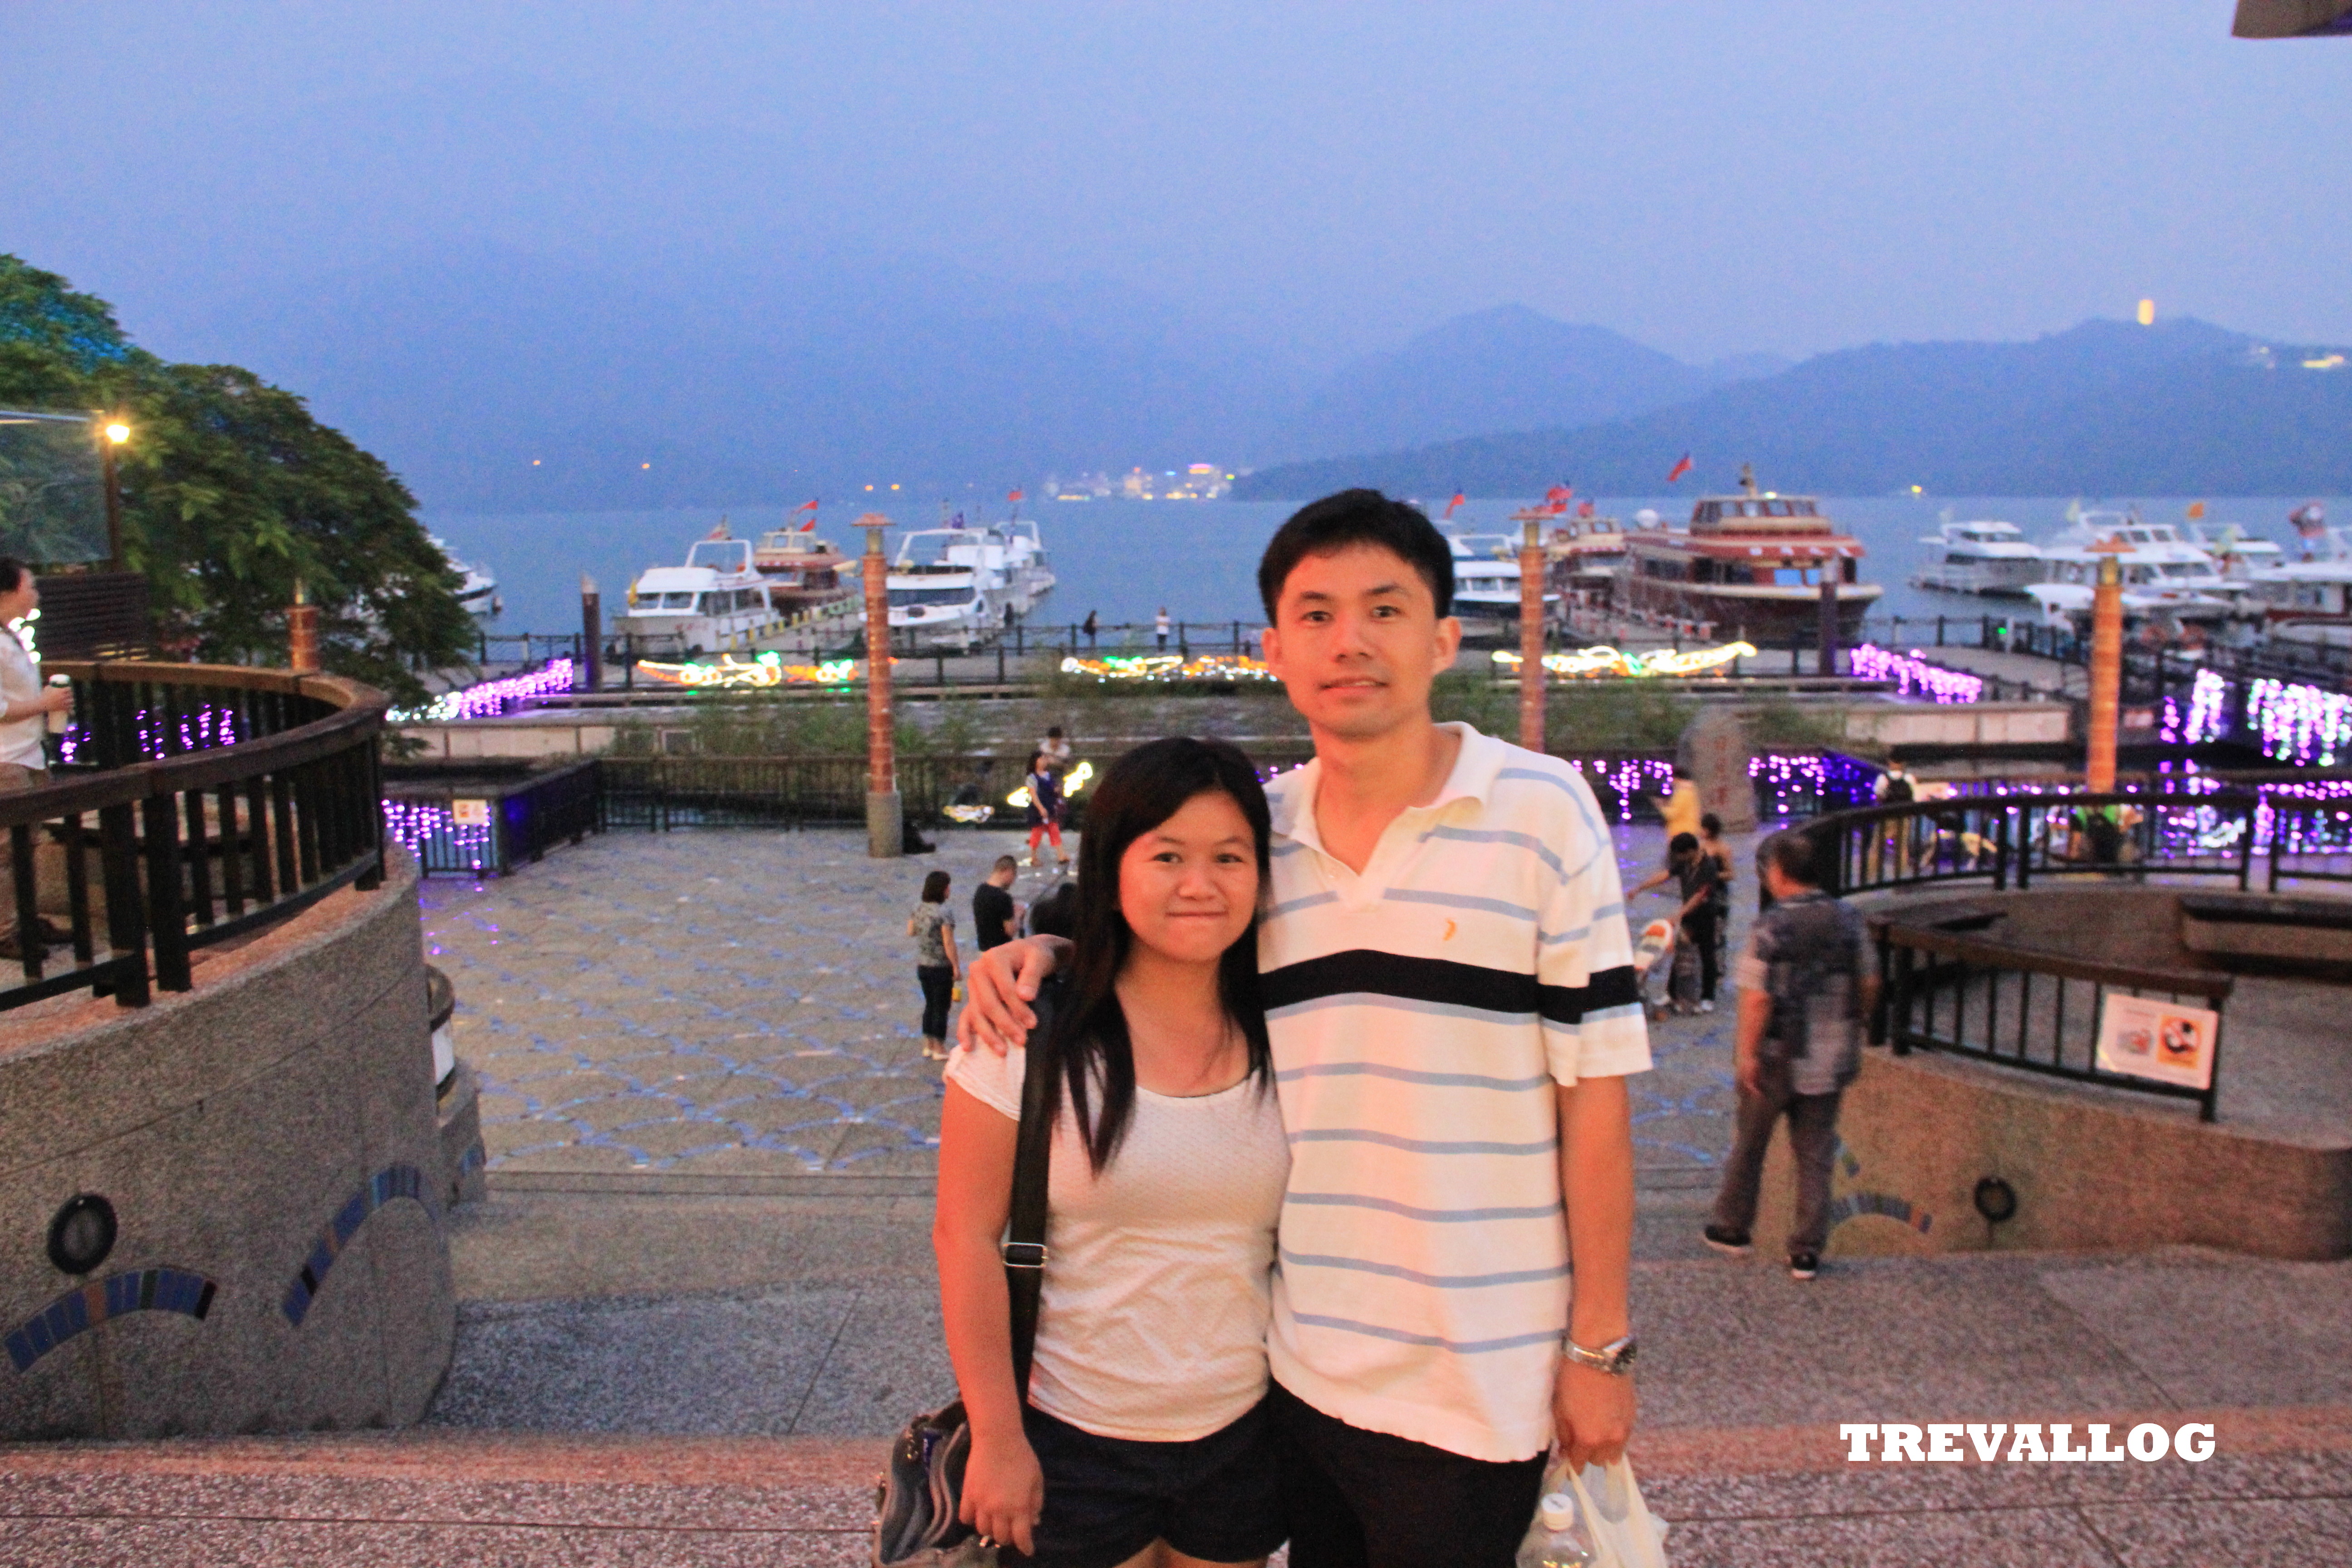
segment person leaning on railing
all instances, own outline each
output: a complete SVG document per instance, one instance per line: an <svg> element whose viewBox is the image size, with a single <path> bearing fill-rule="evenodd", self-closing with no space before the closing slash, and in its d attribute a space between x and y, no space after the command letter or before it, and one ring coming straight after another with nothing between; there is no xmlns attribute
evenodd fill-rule
<svg viewBox="0 0 2352 1568"><path fill-rule="evenodd" d="M0 636L0 792L22 791L48 784L46 740L48 715L70 711L72 699L69 689L46 687L37 663L14 631L39 605L36 575L27 564L12 557L0 556L0 623L11 635ZM9 833L0 828L0 958L22 960ZM41 920L37 927L40 940L53 945L68 939Z"/></svg>

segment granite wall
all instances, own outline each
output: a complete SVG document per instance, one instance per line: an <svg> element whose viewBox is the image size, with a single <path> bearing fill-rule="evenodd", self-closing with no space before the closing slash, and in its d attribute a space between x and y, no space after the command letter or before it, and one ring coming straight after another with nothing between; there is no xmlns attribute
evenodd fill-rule
<svg viewBox="0 0 2352 1568"><path fill-rule="evenodd" d="M397 860L380 889L342 891L236 951L205 953L194 989L133 1010L89 996L56 1000L0 1017L0 1437L134 1436L399 1426L422 1415L452 1355L455 1308L442 1217L447 1186L436 1104L414 864ZM104 1196L120 1224L112 1253L82 1276L62 1272L48 1254L53 1216L78 1194Z"/></svg>

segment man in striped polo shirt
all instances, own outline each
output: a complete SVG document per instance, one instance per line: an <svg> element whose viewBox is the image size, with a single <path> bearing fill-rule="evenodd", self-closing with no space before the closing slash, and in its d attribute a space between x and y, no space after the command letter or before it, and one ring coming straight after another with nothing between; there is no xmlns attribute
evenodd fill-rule
<svg viewBox="0 0 2352 1568"><path fill-rule="evenodd" d="M1633 1424L1627 1289L1633 1214L1632 1146L1623 1076L1650 1065L1614 856L1590 787L1563 763L1431 717L1430 689L1459 648L1449 545L1417 509L1357 489L1302 508L1270 542L1260 568L1266 658L1314 733L1316 760L1269 785L1276 833L1270 906L1259 927L1261 984L1293 1163L1281 1222L1269 1351L1276 1416L1292 1449L1293 1568L1505 1568L1532 1512L1552 1439L1575 1461L1614 1458ZM963 1034L975 1044L1018 1037L1054 948L1023 942L974 963Z"/></svg>

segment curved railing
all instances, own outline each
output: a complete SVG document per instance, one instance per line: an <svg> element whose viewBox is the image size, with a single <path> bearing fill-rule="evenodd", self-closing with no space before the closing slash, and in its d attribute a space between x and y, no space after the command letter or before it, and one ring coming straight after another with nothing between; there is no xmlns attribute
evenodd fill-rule
<svg viewBox="0 0 2352 1568"><path fill-rule="evenodd" d="M47 661L45 671L71 679L77 721L60 742L60 765L44 787L0 795L0 827L7 834L12 884L0 891L15 907L22 979L0 983L0 1010L86 987L130 1007L147 1004L152 987L181 992L191 987L191 953L286 920L341 887L375 888L383 875L379 750L387 700L370 687L334 678L231 667L131 662ZM49 914L64 917L53 947L37 936Z"/></svg>
<svg viewBox="0 0 2352 1568"><path fill-rule="evenodd" d="M2142 878L2148 874L2229 878L2247 888L2262 816L2277 806L2253 792L1975 795L1824 814L1804 826L1815 840L1824 885L1846 894L1958 881L1987 882L1997 889L2029 887L2036 878L2087 874Z"/></svg>

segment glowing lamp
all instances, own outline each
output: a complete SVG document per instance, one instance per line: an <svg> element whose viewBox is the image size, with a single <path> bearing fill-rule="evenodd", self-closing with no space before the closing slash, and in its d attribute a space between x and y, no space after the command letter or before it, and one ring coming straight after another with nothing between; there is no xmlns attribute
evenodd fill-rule
<svg viewBox="0 0 2352 1568"><path fill-rule="evenodd" d="M127 442L131 435L131 427L126 424L116 422L106 425L103 431L111 444L120 445Z"/></svg>

